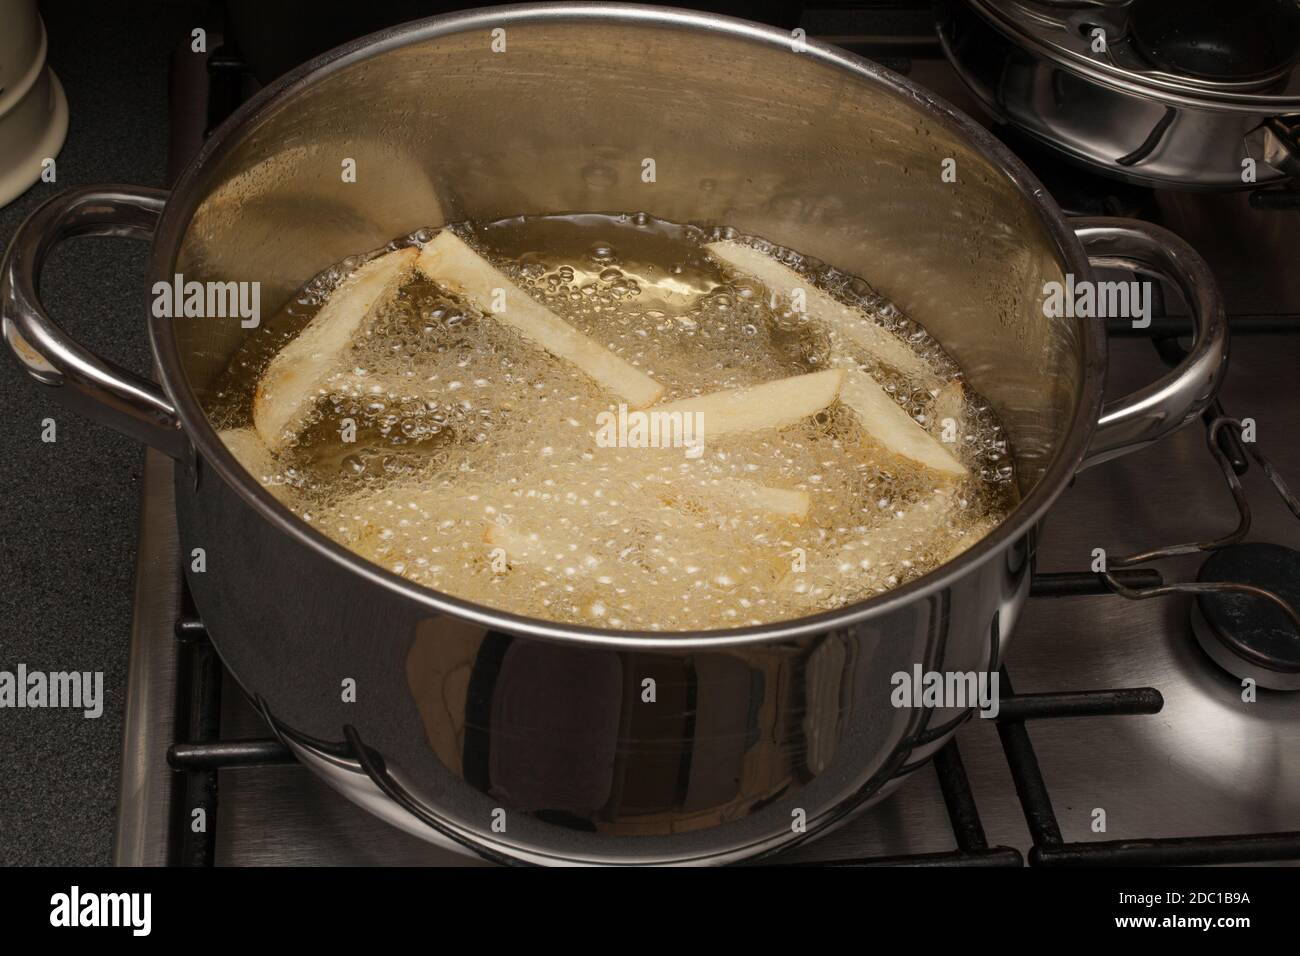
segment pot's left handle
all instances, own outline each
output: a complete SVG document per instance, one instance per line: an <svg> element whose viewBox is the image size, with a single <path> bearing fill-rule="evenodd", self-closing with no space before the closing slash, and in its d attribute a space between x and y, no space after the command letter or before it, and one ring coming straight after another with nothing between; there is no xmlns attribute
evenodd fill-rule
<svg viewBox="0 0 1300 956"><path fill-rule="evenodd" d="M44 310L39 297L39 279L45 259L52 248L64 239L81 236L123 236L150 241L161 216L168 193L162 190L124 185L73 188L52 198L32 212L17 231L0 266L0 315L5 343L20 365L64 404L127 435L140 439L174 457L182 457L186 442L176 410L159 385L86 350L59 327Z"/></svg>
<svg viewBox="0 0 1300 956"><path fill-rule="evenodd" d="M1070 221L1093 266L1113 267L1159 276L1178 288L1189 309L1195 338L1186 359L1162 378L1128 395L1106 404L1082 467L1088 467L1145 447L1193 420L1211 403L1227 370L1229 332L1221 295L1208 265L1185 241L1163 228L1143 221L1114 218L1077 218Z"/></svg>

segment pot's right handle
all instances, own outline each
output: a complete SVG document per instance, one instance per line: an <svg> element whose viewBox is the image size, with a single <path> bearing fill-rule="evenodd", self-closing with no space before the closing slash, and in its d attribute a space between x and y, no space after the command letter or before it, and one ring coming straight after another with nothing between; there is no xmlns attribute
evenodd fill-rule
<svg viewBox="0 0 1300 956"><path fill-rule="evenodd" d="M39 300L39 281L43 263L52 248L65 239L78 236L122 236L150 240L161 216L167 193L161 190L134 186L102 186L71 189L55 196L33 211L17 230L0 267L0 323L5 343L24 370L67 406L176 457L183 456L186 442L176 411L159 385L89 352L69 336L50 318Z"/></svg>
<svg viewBox="0 0 1300 956"><path fill-rule="evenodd" d="M1179 289L1190 310L1195 339L1187 357L1164 377L1126 396L1106 404L1081 469L1145 447L1196 418L1214 398L1227 368L1229 333L1221 296L1207 264L1185 241L1162 227L1136 220L1112 218L1077 218L1070 221L1093 265L1118 268L1160 276Z"/></svg>

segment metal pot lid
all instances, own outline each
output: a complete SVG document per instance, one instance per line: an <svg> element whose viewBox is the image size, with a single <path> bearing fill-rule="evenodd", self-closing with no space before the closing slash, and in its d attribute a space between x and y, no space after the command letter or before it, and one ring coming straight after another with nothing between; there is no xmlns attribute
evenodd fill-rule
<svg viewBox="0 0 1300 956"><path fill-rule="evenodd" d="M1300 0L965 0L973 9L1019 45L1066 68L1115 89L1174 104L1209 109L1287 114L1300 112Z"/></svg>

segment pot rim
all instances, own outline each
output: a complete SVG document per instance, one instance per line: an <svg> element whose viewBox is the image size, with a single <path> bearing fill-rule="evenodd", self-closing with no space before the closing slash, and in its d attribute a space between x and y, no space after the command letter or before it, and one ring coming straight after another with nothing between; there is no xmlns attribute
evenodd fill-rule
<svg viewBox="0 0 1300 956"><path fill-rule="evenodd" d="M150 316L151 345L162 383L198 456L274 527L354 573L429 610L518 635L559 642L628 650L681 650L685 641L696 650L789 640L869 622L946 589L976 566L998 557L1029 532L1064 489L1081 464L1100 416L1106 365L1105 346L1101 324L1078 319L1081 344L1081 388L1074 414L1058 449L1034 487L992 532L953 560L903 586L838 609L770 624L694 632L603 629L526 617L443 594L399 576L351 552L293 514L240 466L216 433L186 379L171 321ZM396 48L470 30L529 22L598 21L689 29L789 49L790 33L736 18L674 8L613 3L533 3L459 12L405 23L365 36L318 56L274 81L245 103L214 132L178 179L163 212L150 253L150 282L170 280L177 251L199 200L198 188L205 176L286 97L302 91L329 75ZM906 78L840 48L808 38L802 54L887 89L972 146L1012 181L1031 205L1067 272L1090 278L1091 267L1080 242L1045 189L1011 151L974 120Z"/></svg>

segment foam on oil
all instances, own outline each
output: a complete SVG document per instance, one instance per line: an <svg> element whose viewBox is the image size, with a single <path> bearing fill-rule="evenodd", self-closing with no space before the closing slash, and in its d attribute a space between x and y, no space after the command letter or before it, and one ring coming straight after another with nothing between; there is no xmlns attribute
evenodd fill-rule
<svg viewBox="0 0 1300 956"><path fill-rule="evenodd" d="M765 249L816 285L898 335L925 359L939 381L960 380L962 372L935 341L861 279L731 230L678 225L638 215L521 218L450 226L531 296L666 387L666 401L828 368L833 354L851 356L936 438L947 418L960 424L950 449L971 471L950 484L880 448L839 403L792 427L706 440L702 457L690 460L681 449L610 448L597 445L598 415L618 402L583 374L417 274L384 309L326 381L305 428L260 477L280 488L295 514L372 561L434 590L527 616L620 629L690 631L768 623L860 601L932 570L995 525L1017 500L1006 437L989 405L968 387L944 395L883 365L749 280L729 277L704 253L704 243L734 237ZM341 261L308 283L283 311L250 336L219 383L208 412L220 429L248 425L255 385L272 356L308 322L334 287L369 256ZM735 479L808 492L812 507L801 523L745 507L726 482ZM435 230L422 230L388 247L425 243ZM507 528L509 547L486 537L493 525Z"/></svg>

